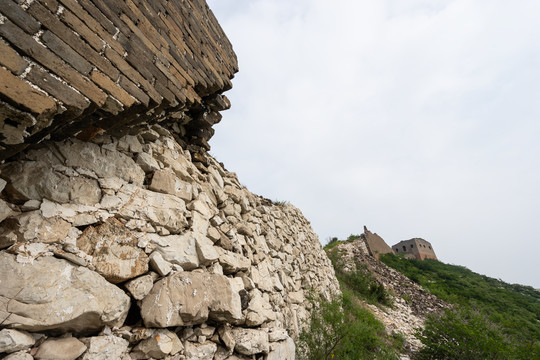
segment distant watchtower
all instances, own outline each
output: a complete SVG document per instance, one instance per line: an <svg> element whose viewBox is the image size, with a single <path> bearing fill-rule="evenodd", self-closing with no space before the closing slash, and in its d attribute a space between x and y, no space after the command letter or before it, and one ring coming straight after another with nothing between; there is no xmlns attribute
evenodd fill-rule
<svg viewBox="0 0 540 360"><path fill-rule="evenodd" d="M424 239L418 238L412 238L414 239L406 240L402 241L392 246L392 250L393 250L395 254L404 254L408 258L415 258L419 260L423 260L427 258L437 260L435 253L430 243Z"/></svg>

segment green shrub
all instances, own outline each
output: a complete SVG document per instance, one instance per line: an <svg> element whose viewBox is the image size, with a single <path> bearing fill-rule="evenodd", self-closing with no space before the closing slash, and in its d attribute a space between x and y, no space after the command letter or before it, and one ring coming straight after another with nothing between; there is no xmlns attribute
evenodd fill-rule
<svg viewBox="0 0 540 360"><path fill-rule="evenodd" d="M482 313L470 309L460 308L446 311L442 316L431 316L426 320L424 329L416 335L425 346L416 354L415 359L422 360L429 360L433 359L442 360L448 359L479 360L485 359L496 360L514 359L515 355L512 351L512 345L497 326L489 321Z"/></svg>
<svg viewBox="0 0 540 360"><path fill-rule="evenodd" d="M411 296L407 294L403 294L402 297L407 303L411 304L412 302L412 298Z"/></svg>
<svg viewBox="0 0 540 360"><path fill-rule="evenodd" d="M351 290L359 297L371 303L380 304L387 306L392 306L392 297L382 284L380 284L368 270L366 266L358 261L354 262L354 270L346 271L344 268L345 264L340 252L335 249L329 252L329 257L335 269L336 275L342 286Z"/></svg>
<svg viewBox="0 0 540 360"><path fill-rule="evenodd" d="M343 290L343 296L332 301L315 301L309 324L300 334L297 346L297 355L300 360L355 359L379 359L383 360L398 359L398 355L403 345L403 338L399 336L387 336L383 324L375 318L371 312L360 305L353 292L349 290Z"/></svg>
<svg viewBox="0 0 540 360"><path fill-rule="evenodd" d="M361 235L356 235L352 234L348 236L347 241L350 242L351 242L361 237Z"/></svg>
<svg viewBox="0 0 540 360"><path fill-rule="evenodd" d="M474 335L481 321L486 321L486 329L493 329L492 333L486 330L484 333L496 338L499 331L510 350L510 355L506 354L508 359L540 359L540 292L529 286L505 283L499 280L475 273L465 267L447 264L433 260L423 260L408 259L390 254L381 255L381 261L399 271L422 286L425 290L450 303L454 304L462 309L476 309L454 314L447 314L440 319L441 323L439 328L432 324L433 331L438 330L441 336L447 336L455 331L462 335ZM450 351L458 350L451 347L460 347L465 345L447 342L443 344ZM455 318L468 319L463 328L456 325ZM430 341L435 342L434 337Z"/></svg>
<svg viewBox="0 0 540 360"><path fill-rule="evenodd" d="M331 238L330 238L326 245L322 248L324 248L324 250L329 250L333 248L340 243L340 242L337 237L333 237Z"/></svg>

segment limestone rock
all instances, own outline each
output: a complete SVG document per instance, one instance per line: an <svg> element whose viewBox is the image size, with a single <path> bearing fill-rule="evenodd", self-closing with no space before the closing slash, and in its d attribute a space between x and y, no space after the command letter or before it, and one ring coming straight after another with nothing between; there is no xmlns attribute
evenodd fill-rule
<svg viewBox="0 0 540 360"><path fill-rule="evenodd" d="M277 342L281 341L286 340L289 336L286 330L282 328L273 328L268 332L270 342Z"/></svg>
<svg viewBox="0 0 540 360"><path fill-rule="evenodd" d="M129 157L115 150L103 148L91 142L83 142L72 138L56 144L59 152L64 159L64 165L70 167L87 169L93 171L99 178L115 176L121 178L130 183L142 185L144 177L144 173L140 167Z"/></svg>
<svg viewBox="0 0 540 360"><path fill-rule="evenodd" d="M117 148L120 150L133 153L139 153L143 151L141 143L138 140L136 136L130 135L126 135L124 136L118 140Z"/></svg>
<svg viewBox="0 0 540 360"><path fill-rule="evenodd" d="M199 234L196 238L196 248L200 263L204 265L208 265L216 261L219 257L218 253L214 247L213 242L204 236Z"/></svg>
<svg viewBox="0 0 540 360"><path fill-rule="evenodd" d="M159 170L154 173L151 183L149 187L150 190L167 194L174 195L186 201L191 201L193 196L192 191L192 185L189 183L181 180L177 178L174 172L170 169L162 169L164 170Z"/></svg>
<svg viewBox="0 0 540 360"><path fill-rule="evenodd" d="M34 345L35 340L29 333L12 329L2 329L0 332L0 353L11 353L27 349Z"/></svg>
<svg viewBox="0 0 540 360"><path fill-rule="evenodd" d="M236 339L233 332L231 326L228 324L227 324L220 326L218 329L218 333L220 338L223 343L231 352L233 351L236 344Z"/></svg>
<svg viewBox="0 0 540 360"><path fill-rule="evenodd" d="M150 273L150 274L142 276L126 282L125 286L126 288L136 300L142 300L151 290L153 286L153 282L157 279L158 275L154 273Z"/></svg>
<svg viewBox="0 0 540 360"><path fill-rule="evenodd" d="M95 266L97 272L111 282L116 283L122 282L133 278L148 272L148 257L142 250L137 247L138 241L122 223L114 218L110 218L102 225L95 227L91 226L85 229L83 233L77 240L77 246L86 253L93 256L92 264Z"/></svg>
<svg viewBox="0 0 540 360"><path fill-rule="evenodd" d="M85 354L83 355L82 360L105 360L120 359L124 356L128 359L127 354L129 351L129 342L122 338L111 335L106 336L99 336L83 339L88 348Z"/></svg>
<svg viewBox="0 0 540 360"><path fill-rule="evenodd" d="M266 360L294 360L296 357L295 353L296 349L294 341L289 337L287 337L286 340L280 342L275 345L272 344L272 349L267 356Z"/></svg>
<svg viewBox="0 0 540 360"><path fill-rule="evenodd" d="M217 344L213 342L207 341L202 344L194 343L187 341L185 344L185 349L184 353L187 359L198 360L202 360L213 359L215 354L217 350Z"/></svg>
<svg viewBox="0 0 540 360"><path fill-rule="evenodd" d="M18 352L10 354L3 358L3 360L33 360L34 358L33 356L28 353L24 352L20 351L22 352Z"/></svg>
<svg viewBox="0 0 540 360"><path fill-rule="evenodd" d="M231 330L235 341L235 350L239 353L245 355L253 355L261 353L269 353L269 345L268 334L263 330L252 329L238 328L234 328Z"/></svg>
<svg viewBox="0 0 540 360"><path fill-rule="evenodd" d="M169 169L162 169L164 170L159 170L154 173L152 180L148 188L153 191L160 192L168 194L175 195L175 181L176 177L174 173Z"/></svg>
<svg viewBox="0 0 540 360"><path fill-rule="evenodd" d="M0 322L5 326L18 329L32 331L53 330L65 332L84 332L97 330L106 325L113 326L122 324L127 315L130 304L129 297L98 274L83 267L76 267L67 261L49 257L41 258L33 262L32 267L17 262L15 256L2 252L0 258Z"/></svg>
<svg viewBox="0 0 540 360"><path fill-rule="evenodd" d="M292 303L297 304L302 304L305 299L304 294L302 290L294 292L289 292L288 295L288 297Z"/></svg>
<svg viewBox="0 0 540 360"><path fill-rule="evenodd" d="M140 342L134 349L134 353L141 353L146 356L158 359L162 359L170 355L174 355L183 349L183 346L176 334L166 329L157 329L150 337Z"/></svg>
<svg viewBox="0 0 540 360"><path fill-rule="evenodd" d="M144 298L141 305L141 314L146 327L157 327L186 326L203 323L208 319L218 322L227 322L236 323L242 318L240 297L233 289L227 277L220 275L197 272L178 272L155 283L149 295Z"/></svg>
<svg viewBox="0 0 540 360"><path fill-rule="evenodd" d="M76 204L91 205L98 203L101 197L101 192L97 182L95 180L77 176L67 176L54 170L50 165L43 161L26 161L22 162L7 163L2 170L2 175L6 177L9 181L5 191L10 199L16 202L24 202L28 200L40 200L44 198L61 203L66 203L71 201Z"/></svg>
<svg viewBox="0 0 540 360"><path fill-rule="evenodd" d="M144 171L148 173L156 171L160 169L158 162L150 155L146 153L142 152L138 154L136 158L136 162Z"/></svg>
<svg viewBox="0 0 540 360"><path fill-rule="evenodd" d="M186 211L185 201L173 195L159 193L143 189L130 184L124 184L115 196L109 199L110 203L108 207L111 211L117 211L118 215L126 219L145 220L156 226L162 226L175 233L179 233L184 228L188 225L185 215Z"/></svg>
<svg viewBox="0 0 540 360"><path fill-rule="evenodd" d="M40 345L35 355L35 359L40 360L74 360L80 356L88 348L83 343L76 338L72 337L66 337L68 338L52 339L48 339Z"/></svg>
<svg viewBox="0 0 540 360"><path fill-rule="evenodd" d="M156 234L147 234L148 241L154 245L157 252L161 254L165 260L171 263L180 265L184 270L191 270L199 266L199 258L197 252L195 235L191 232L188 232L181 235L160 236Z"/></svg>
<svg viewBox="0 0 540 360"><path fill-rule="evenodd" d="M219 255L219 262L222 266L225 274L233 274L239 271L245 271L249 269L251 265L251 261L247 258L242 255L221 249L218 249Z"/></svg>
<svg viewBox="0 0 540 360"><path fill-rule="evenodd" d="M0 237L5 237L15 239L19 242L24 242L33 241L45 243L60 243L67 237L72 225L58 217L43 218L41 211L37 210L23 213L19 215L12 217L4 222L0 226Z"/></svg>
<svg viewBox="0 0 540 360"><path fill-rule="evenodd" d="M13 211L4 200L0 199L0 222L1 222L9 216L13 214L14 213Z"/></svg>
<svg viewBox="0 0 540 360"><path fill-rule="evenodd" d="M266 322L270 321L275 320L275 315L270 304L268 300L264 299L260 291L256 289L251 291L251 299L248 306L247 310L246 321L246 325L251 327L258 326Z"/></svg>
<svg viewBox="0 0 540 360"><path fill-rule="evenodd" d="M154 271L156 271L159 275L164 276L168 275L171 271L172 270L171 265L170 263L166 261L160 253L156 251L151 254L149 258L150 262L150 265Z"/></svg>

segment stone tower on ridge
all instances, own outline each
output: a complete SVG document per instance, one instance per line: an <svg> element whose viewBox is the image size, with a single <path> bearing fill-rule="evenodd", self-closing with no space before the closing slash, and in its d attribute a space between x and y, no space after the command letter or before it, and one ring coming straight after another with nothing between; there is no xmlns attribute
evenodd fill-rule
<svg viewBox="0 0 540 360"><path fill-rule="evenodd" d="M393 251L397 254L405 254L405 257L410 258L414 258L419 260L430 259L438 260L436 255L430 243L424 239L418 238L412 238L414 239L406 240L402 241L392 246Z"/></svg>

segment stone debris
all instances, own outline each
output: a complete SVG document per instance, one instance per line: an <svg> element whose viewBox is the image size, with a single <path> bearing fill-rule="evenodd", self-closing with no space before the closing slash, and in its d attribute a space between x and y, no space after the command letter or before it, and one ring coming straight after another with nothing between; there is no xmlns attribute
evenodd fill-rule
<svg viewBox="0 0 540 360"><path fill-rule="evenodd" d="M0 353L13 353L22 350L28 349L34 345L36 341L28 332L20 331L12 329L2 329L0 332Z"/></svg>
<svg viewBox="0 0 540 360"><path fill-rule="evenodd" d="M387 307L381 308L371 304L364 304L385 326L388 333L400 333L404 335L406 342L405 347L408 352L413 352L419 349L421 343L415 336L416 330L423 327L426 315L437 313L450 306L435 296L426 292L423 288L399 272L387 266L375 258L366 245L363 238L353 241L339 244L331 251L339 251L347 269L353 269L356 261L366 266L367 270L393 295L394 304L392 308Z"/></svg>
<svg viewBox="0 0 540 360"><path fill-rule="evenodd" d="M213 359L215 354L217 350L217 344L213 342L208 341L201 343L192 343L194 342L186 342L185 353L184 353L187 359L200 360Z"/></svg>
<svg viewBox="0 0 540 360"><path fill-rule="evenodd" d="M135 354L140 353L145 354L143 358L150 357L157 359L162 359L170 355L175 355L184 348L176 333L170 331L165 329L157 329L146 339L142 341L135 347L133 351Z"/></svg>
<svg viewBox="0 0 540 360"><path fill-rule="evenodd" d="M83 354L82 360L109 360L113 359L124 360L130 360L129 354L129 342L121 337L111 335L105 336L97 336L89 338L84 338L80 340L87 346L87 351Z"/></svg>
<svg viewBox="0 0 540 360"><path fill-rule="evenodd" d="M239 353L245 355L252 355L262 353L268 354L269 350L269 344L268 333L263 330L240 328L236 328L231 330L235 343L235 350Z"/></svg>
<svg viewBox="0 0 540 360"><path fill-rule="evenodd" d="M20 351L22 352L18 352L14 353L8 355L3 358L5 360L33 360L34 358L33 356L28 353L24 352Z"/></svg>
<svg viewBox="0 0 540 360"><path fill-rule="evenodd" d="M34 357L36 360L75 360L86 351L87 347L80 341L76 338L72 337L65 337L67 338L51 339L45 340L39 347Z"/></svg>

